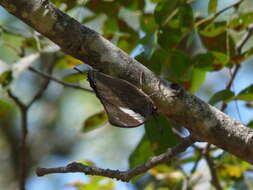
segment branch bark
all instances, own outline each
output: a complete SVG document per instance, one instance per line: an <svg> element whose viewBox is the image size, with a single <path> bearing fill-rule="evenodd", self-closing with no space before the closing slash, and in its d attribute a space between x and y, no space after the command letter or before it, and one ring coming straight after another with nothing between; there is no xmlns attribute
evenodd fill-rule
<svg viewBox="0 0 253 190"><path fill-rule="evenodd" d="M231 153L248 162L253 163L253 130L247 127L215 108L211 106L179 87L174 85L170 85L167 81L162 81L149 70L131 57L94 31L82 25L75 20L59 10L47 0L1 0L0 4L10 12L42 34L50 39L61 47L63 51L85 62L101 72L127 80L138 87L142 88L145 93L152 94L152 98L161 113L165 115L172 120L185 127L200 141L205 141L215 145ZM142 85L139 83L140 75L142 75Z"/></svg>
<svg viewBox="0 0 253 190"><path fill-rule="evenodd" d="M191 136L184 138L181 143L176 146L172 148L167 150L168 151L164 153L150 159L150 161L135 167L127 171L123 171L106 169L99 168L85 165L80 163L74 162L69 164L65 167L51 168L38 168L36 172L38 176L43 176L49 174L60 173L81 172L86 174L87 175L95 175L113 178L123 181L127 181L131 180L131 178L137 175L145 173L145 172L159 164L163 163L167 161L171 160L178 155L183 152L190 146L195 142L194 138Z"/></svg>

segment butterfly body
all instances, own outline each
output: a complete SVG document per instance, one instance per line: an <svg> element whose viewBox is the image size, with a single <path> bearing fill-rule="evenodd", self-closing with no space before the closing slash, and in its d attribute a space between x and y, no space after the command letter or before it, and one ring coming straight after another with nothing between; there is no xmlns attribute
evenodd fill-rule
<svg viewBox="0 0 253 190"><path fill-rule="evenodd" d="M93 89L103 105L108 116L109 122L113 125L118 127L129 128L136 127L143 124L148 117L153 114L156 108L151 98L142 91L129 82L128 81L113 77L94 70L88 71L88 78L90 85Z"/></svg>

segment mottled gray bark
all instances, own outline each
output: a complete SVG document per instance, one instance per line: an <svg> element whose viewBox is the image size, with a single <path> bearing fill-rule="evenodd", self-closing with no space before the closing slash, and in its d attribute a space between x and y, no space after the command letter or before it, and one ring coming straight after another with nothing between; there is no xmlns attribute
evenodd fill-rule
<svg viewBox="0 0 253 190"><path fill-rule="evenodd" d="M94 31L82 25L59 10L46 0L1 0L0 4L13 14L60 46L65 52L85 62L100 71L127 80L137 86L142 88L147 94L152 94L152 98L161 113L165 115L170 119L185 127L190 130L193 135L199 140L211 143L253 164L253 130L241 124L220 111L197 98L176 85L170 85L168 82L159 80L154 74L141 64L132 58ZM142 87L140 84L140 76L142 76Z"/></svg>

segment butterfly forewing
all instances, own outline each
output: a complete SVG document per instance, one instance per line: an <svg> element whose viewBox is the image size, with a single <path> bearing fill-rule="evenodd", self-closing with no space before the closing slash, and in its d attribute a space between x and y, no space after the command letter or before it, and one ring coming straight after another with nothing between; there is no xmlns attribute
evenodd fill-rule
<svg viewBox="0 0 253 190"><path fill-rule="evenodd" d="M146 94L130 83L124 80L112 77L104 74L93 70L88 72L88 78L91 86L102 103L108 115L109 121L112 125L120 127L125 127L127 128L132 127L136 127L144 123L147 117L151 115L154 111L155 107L152 100Z"/></svg>

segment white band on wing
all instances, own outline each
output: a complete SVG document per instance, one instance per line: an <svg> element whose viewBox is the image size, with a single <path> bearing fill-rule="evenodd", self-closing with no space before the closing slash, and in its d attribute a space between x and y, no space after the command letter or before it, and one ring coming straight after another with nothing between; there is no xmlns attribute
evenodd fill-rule
<svg viewBox="0 0 253 190"><path fill-rule="evenodd" d="M133 111L133 110L123 107L119 107L119 109L123 112L127 114L136 120L141 123L144 122L145 118L141 115L138 113Z"/></svg>

